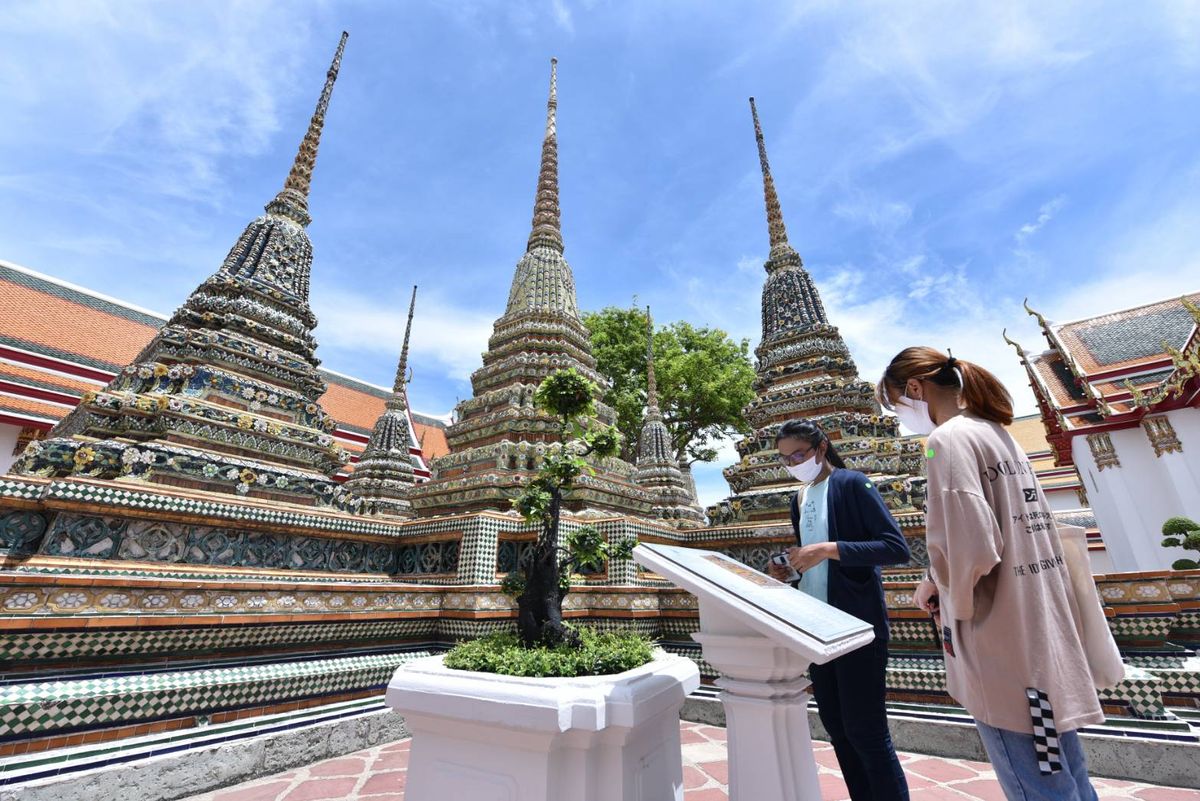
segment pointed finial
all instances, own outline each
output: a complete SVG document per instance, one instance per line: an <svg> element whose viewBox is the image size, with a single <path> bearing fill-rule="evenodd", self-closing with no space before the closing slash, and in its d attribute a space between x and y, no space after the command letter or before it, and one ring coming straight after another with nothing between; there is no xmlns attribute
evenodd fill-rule
<svg viewBox="0 0 1200 801"><path fill-rule="evenodd" d="M656 380L653 347L653 325L650 307L647 306L646 316L648 332L647 355L647 404L649 413L655 413L659 411L658 404Z"/></svg>
<svg viewBox="0 0 1200 801"><path fill-rule="evenodd" d="M763 134L756 107L754 97L749 97L763 180L764 194L772 259L788 252L795 253L789 243L780 205L769 164Z"/></svg>
<svg viewBox="0 0 1200 801"><path fill-rule="evenodd" d="M327 74L325 83L305 135L301 142L292 167L285 181L284 188L268 206L266 210L282 213L306 226L311 220L307 207L307 199L323 126L334 84L338 75L348 33L343 31Z"/></svg>
<svg viewBox="0 0 1200 801"><path fill-rule="evenodd" d="M407 364L412 323L415 309L415 300L418 286L414 285L411 296L406 326L401 353L393 386L393 399L406 391L406 385L411 378Z"/></svg>
<svg viewBox="0 0 1200 801"><path fill-rule="evenodd" d="M1005 327L1002 331L1002 336L1006 343L1013 347L1016 350L1022 361L1026 361L1026 354L1021 345L1007 336L1007 330Z"/></svg>
<svg viewBox="0 0 1200 801"><path fill-rule="evenodd" d="M558 190L558 178L556 121L557 99L556 70L557 58L551 58L551 73L546 123L531 232L528 242L527 251L540 246L549 247L561 253L564 248L561 235Z"/></svg>
<svg viewBox="0 0 1200 801"><path fill-rule="evenodd" d="M1035 317L1045 332L1049 333L1048 324L1044 316L1040 313L1031 308L1028 302L1028 298L1025 298L1023 302L1024 308L1029 315Z"/></svg>

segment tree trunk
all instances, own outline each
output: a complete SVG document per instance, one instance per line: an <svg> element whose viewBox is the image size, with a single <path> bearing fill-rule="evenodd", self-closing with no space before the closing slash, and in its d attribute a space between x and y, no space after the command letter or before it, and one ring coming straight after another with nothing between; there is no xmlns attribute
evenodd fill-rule
<svg viewBox="0 0 1200 801"><path fill-rule="evenodd" d="M552 501L550 520L538 540L526 571L526 583L524 591L518 598L518 629L523 645L530 648L539 645L556 645L565 640L575 642L578 636L564 627L562 617L562 601L565 594L559 587L560 572L557 547L559 522L561 507L561 494L555 490Z"/></svg>

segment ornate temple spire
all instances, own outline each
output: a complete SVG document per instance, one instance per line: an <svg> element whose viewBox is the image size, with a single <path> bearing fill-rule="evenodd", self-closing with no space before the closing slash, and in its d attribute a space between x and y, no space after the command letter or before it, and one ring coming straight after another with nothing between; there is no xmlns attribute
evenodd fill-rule
<svg viewBox="0 0 1200 801"><path fill-rule="evenodd" d="M649 305L646 313L648 333L647 356L647 420L661 420L661 413L658 403L653 347L653 323Z"/></svg>
<svg viewBox="0 0 1200 801"><path fill-rule="evenodd" d="M332 92L338 73L348 35L343 31L328 72L324 86L311 119L308 129L301 142L292 167L285 181L284 187L267 207L268 211L281 213L294 219L302 225L307 225L311 220L307 206L307 200L324 122Z"/></svg>
<svg viewBox="0 0 1200 801"><path fill-rule="evenodd" d="M797 252L789 243L775 186L768 161L763 134L754 99L750 97L750 102L761 169L763 177L764 195L771 249L764 266L769 275L763 288L762 303L763 343L767 343L780 336L787 336L815 325L828 325L828 320L819 295Z"/></svg>
<svg viewBox="0 0 1200 801"><path fill-rule="evenodd" d="M670 434L659 408L653 349L653 324L649 306L646 315L648 339L646 357L647 371L647 407L639 441L634 480L653 496L652 514L674 526L688 528L703 525L704 517L691 490L690 482L684 477L673 451Z"/></svg>
<svg viewBox="0 0 1200 801"><path fill-rule="evenodd" d="M346 510L367 514L401 517L413 515L409 498L415 479L411 450L415 444L410 426L406 385L409 379L407 360L417 287L413 286L404 338L392 393L386 403L384 413L377 419L369 440L350 478L345 482L339 504Z"/></svg>
<svg viewBox="0 0 1200 801"><path fill-rule="evenodd" d="M389 407L399 398L407 407L406 386L410 379L409 370L407 363L411 330L415 309L415 300L418 286L414 285L411 295L410 303L401 353L393 386L393 397L388 401Z"/></svg>
<svg viewBox="0 0 1200 801"><path fill-rule="evenodd" d="M561 232L558 190L558 171L556 125L557 96L556 77L557 58L552 58L549 94L547 105L547 115L531 230L527 250L531 251L536 247L549 247L562 254L564 248Z"/></svg>
<svg viewBox="0 0 1200 801"><path fill-rule="evenodd" d="M769 271L777 267L792 264L801 265L799 254L790 246L778 196L772 176L765 146L765 142L754 99L749 97L763 181L763 186L770 245L770 258L767 265Z"/></svg>

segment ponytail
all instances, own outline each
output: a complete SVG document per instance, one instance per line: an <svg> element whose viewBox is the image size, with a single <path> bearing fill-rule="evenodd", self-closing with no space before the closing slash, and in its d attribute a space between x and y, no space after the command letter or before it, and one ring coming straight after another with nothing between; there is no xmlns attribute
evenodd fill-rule
<svg viewBox="0 0 1200 801"><path fill-rule="evenodd" d="M892 409L896 398L903 396L908 381L914 379L928 381L940 387L958 393L961 406L975 416L1004 425L1010 425L1013 419L1013 404L1011 395L995 375L979 365L953 357L930 347L920 346L907 348L893 358L876 388L876 399L883 408Z"/></svg>
<svg viewBox="0 0 1200 801"><path fill-rule="evenodd" d="M847 469L847 465L835 448L833 443L818 424L809 420L799 419L785 422L776 433L775 440L776 446L782 439L789 438L798 439L805 442L812 448L817 448L823 442L827 443L825 460L835 468Z"/></svg>

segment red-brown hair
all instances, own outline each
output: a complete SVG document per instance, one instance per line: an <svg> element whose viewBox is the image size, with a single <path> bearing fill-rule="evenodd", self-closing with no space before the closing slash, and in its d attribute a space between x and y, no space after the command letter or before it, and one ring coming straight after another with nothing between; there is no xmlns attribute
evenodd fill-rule
<svg viewBox="0 0 1200 801"><path fill-rule="evenodd" d="M929 381L943 388L960 392L960 401L967 410L978 417L1004 425L1010 425L1013 419L1013 405L1011 395L995 375L979 365L953 357L928 346L908 347L893 358L876 388L876 397L881 406L892 410L895 398L903 396L908 381L912 379Z"/></svg>

